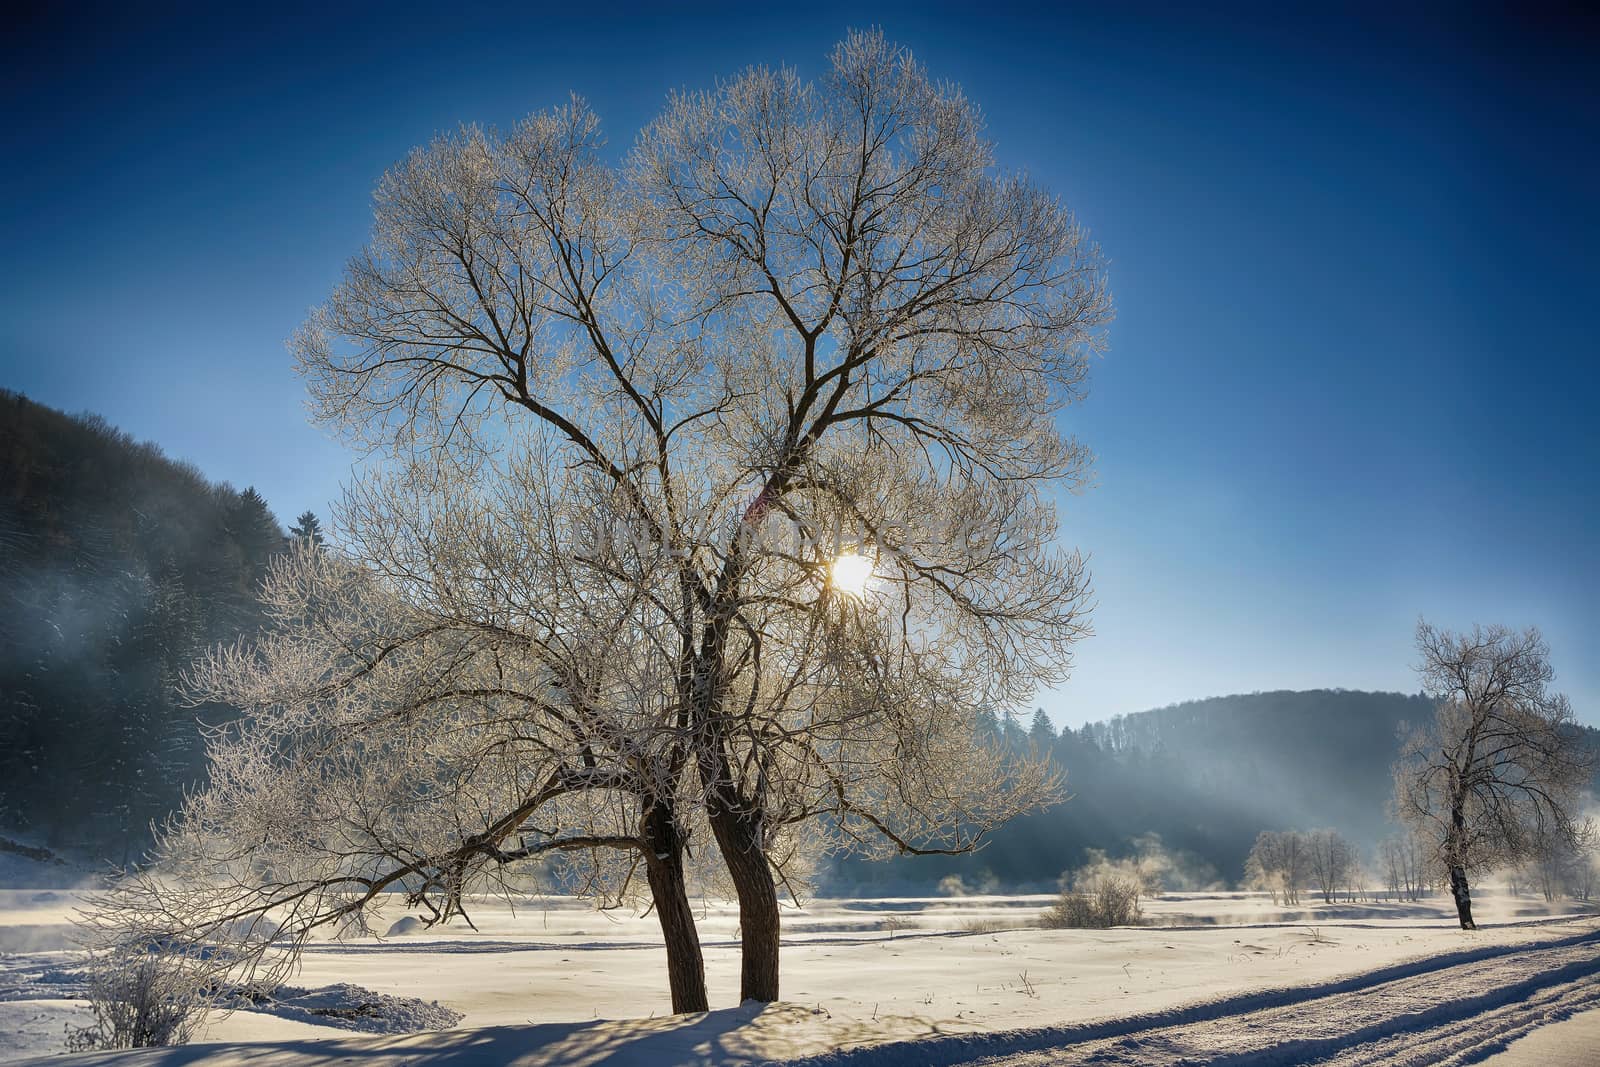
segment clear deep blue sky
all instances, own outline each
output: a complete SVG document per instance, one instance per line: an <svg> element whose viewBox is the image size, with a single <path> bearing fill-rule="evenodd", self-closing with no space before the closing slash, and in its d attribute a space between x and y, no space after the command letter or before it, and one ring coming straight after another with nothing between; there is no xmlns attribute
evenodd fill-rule
<svg viewBox="0 0 1600 1067"><path fill-rule="evenodd" d="M1119 316L1088 400L1067 421L1100 454L1097 489L1063 501L1064 537L1092 555L1099 606L1073 681L1039 700L1061 724L1229 691L1327 686L1413 690L1411 631L1419 614L1452 627L1478 620L1541 625L1581 718L1600 725L1600 438L1594 411L1600 184L1600 32L1592 16L1513 17L1470 8L1404 13L1407 5L1309 17L1246 9L1201 17L1173 9L1032 13L1000 4L732 6L665 15L608 3L491 11L478 3L342 14L337 4L297 9L94 13L78 5L12 17L2 42L0 384L66 410L91 411L238 486L257 485L286 523L306 507L325 514L351 459L307 423L283 341L365 239L375 179L413 146L463 121L506 125L577 90L595 105L620 150L673 87L700 87L749 63L788 63L814 75L847 26L877 24L984 107L1004 165L1026 169L1068 200L1107 251Z"/></svg>

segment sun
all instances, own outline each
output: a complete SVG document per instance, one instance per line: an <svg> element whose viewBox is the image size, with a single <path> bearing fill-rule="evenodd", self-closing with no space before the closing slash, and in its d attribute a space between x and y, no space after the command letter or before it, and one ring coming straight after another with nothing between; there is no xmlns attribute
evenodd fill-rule
<svg viewBox="0 0 1600 1067"><path fill-rule="evenodd" d="M856 597L863 596L873 573L873 561L867 557L854 553L846 552L834 558L830 565L830 585L837 591Z"/></svg>

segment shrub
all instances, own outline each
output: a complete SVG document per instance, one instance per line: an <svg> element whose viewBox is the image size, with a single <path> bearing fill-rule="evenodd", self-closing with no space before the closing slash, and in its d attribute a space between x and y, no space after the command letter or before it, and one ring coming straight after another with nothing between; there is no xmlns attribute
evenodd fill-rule
<svg viewBox="0 0 1600 1067"><path fill-rule="evenodd" d="M880 921L879 928L888 932L891 939L897 931L918 928L919 924L903 916L891 915Z"/></svg>
<svg viewBox="0 0 1600 1067"><path fill-rule="evenodd" d="M1098 928L1109 925L1098 920L1094 913L1093 900L1088 894L1069 889L1064 889L1055 904L1043 913L1039 924L1048 929L1077 928Z"/></svg>
<svg viewBox="0 0 1600 1067"><path fill-rule="evenodd" d="M1091 850L1089 864L1062 878L1062 892L1055 904L1043 913L1039 923L1046 928L1108 928L1113 926L1137 924L1141 917L1140 897L1151 891L1137 864L1129 861L1110 861L1102 853Z"/></svg>
<svg viewBox="0 0 1600 1067"><path fill-rule="evenodd" d="M152 944L143 951L117 951L93 957L89 969L88 998L96 1020L91 1026L68 1029L66 1043L69 1052L157 1047L186 1044L201 1021L212 996L206 980L186 956Z"/></svg>

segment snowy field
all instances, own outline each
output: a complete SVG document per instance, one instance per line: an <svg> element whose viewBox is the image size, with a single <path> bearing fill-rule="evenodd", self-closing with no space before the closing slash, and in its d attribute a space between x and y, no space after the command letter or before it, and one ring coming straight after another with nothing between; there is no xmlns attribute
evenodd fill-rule
<svg viewBox="0 0 1600 1067"><path fill-rule="evenodd" d="M214 1021L194 1046L117 1057L118 1062L280 1065L345 1062L371 1067L577 1064L612 1067L813 1059L828 1064L955 1064L989 1057L1002 1064L1115 1063L1477 1062L1542 1025L1570 1051L1600 1042L1600 922L1574 905L1487 892L1477 901L1482 931L1455 930L1447 898L1423 903L1307 903L1285 910L1252 893L1174 894L1146 904L1146 926L1102 931L1043 931L1032 926L1050 897L816 900L785 915L784 1002L763 1008L738 1005L736 914L727 905L704 905L700 925L714 1010L708 1015L670 1018L659 935L653 917L597 911L579 900L531 897L514 908L488 899L468 908L478 928L421 929L395 904L377 928L395 927L392 936L317 945L306 954L296 996ZM37 888L0 891L0 1056L11 1061L59 1053L64 1027L88 1016L77 1001L68 923L78 893ZM438 1032L403 1032L447 1023L458 1012L461 1021Z"/></svg>

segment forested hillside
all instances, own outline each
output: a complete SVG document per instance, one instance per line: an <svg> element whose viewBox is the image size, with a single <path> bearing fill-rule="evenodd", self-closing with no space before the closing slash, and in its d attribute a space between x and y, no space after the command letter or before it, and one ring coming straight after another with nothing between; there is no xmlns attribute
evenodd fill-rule
<svg viewBox="0 0 1600 1067"><path fill-rule="evenodd" d="M269 561L284 545L284 533L258 493L210 483L191 465L176 462L94 417L65 414L0 390L0 739L0 826L29 832L37 839L117 862L139 855L150 820L162 818L203 770L201 724L226 718L227 708L183 706L174 687L198 650L250 631L260 620L254 591Z"/></svg>
<svg viewBox="0 0 1600 1067"><path fill-rule="evenodd" d="M1420 721L1432 712L1424 696L1337 690L1248 694L1199 700L1055 732L1045 716L1036 714L1030 730L1015 722L997 725L1012 745L1047 751L1065 772L1070 801L1002 828L983 851L965 857L907 857L876 865L851 858L833 865L828 887L869 891L923 890L953 872L971 886L997 883L1004 888L1051 887L1062 870L1079 864L1089 847L1123 855L1135 850L1135 839L1154 833L1194 885L1236 881L1255 835L1261 830L1333 826L1365 846L1384 836L1392 766L1402 723Z"/></svg>

